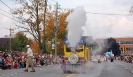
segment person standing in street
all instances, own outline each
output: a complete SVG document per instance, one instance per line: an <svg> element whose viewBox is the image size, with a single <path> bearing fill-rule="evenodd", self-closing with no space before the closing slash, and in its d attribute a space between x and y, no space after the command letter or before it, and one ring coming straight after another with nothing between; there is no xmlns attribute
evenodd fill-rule
<svg viewBox="0 0 133 77"><path fill-rule="evenodd" d="M26 65L26 69L23 71L28 72L29 64L31 66L32 70L31 72L35 72L34 66L33 63L33 54L32 50L29 45L26 45L27 53L27 58Z"/></svg>
<svg viewBox="0 0 133 77"><path fill-rule="evenodd" d="M51 58L49 59L51 67L53 64L53 56L51 51L49 57Z"/></svg>

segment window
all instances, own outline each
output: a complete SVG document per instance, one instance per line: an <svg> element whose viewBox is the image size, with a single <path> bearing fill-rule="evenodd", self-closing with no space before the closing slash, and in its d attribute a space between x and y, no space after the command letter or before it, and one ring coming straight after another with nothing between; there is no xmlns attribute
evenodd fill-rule
<svg viewBox="0 0 133 77"><path fill-rule="evenodd" d="M117 43L122 44L133 44L133 41L120 41Z"/></svg>
<svg viewBox="0 0 133 77"><path fill-rule="evenodd" d="M76 49L76 52L82 52L84 50L82 49Z"/></svg>
<svg viewBox="0 0 133 77"><path fill-rule="evenodd" d="M82 52L83 50L83 46L84 45L81 44L77 45L77 47L75 49L76 52ZM71 52L71 48L68 44L66 47L66 52Z"/></svg>
<svg viewBox="0 0 133 77"><path fill-rule="evenodd" d="M68 48L67 46L66 51L67 52L71 52L71 48Z"/></svg>
<svg viewBox="0 0 133 77"><path fill-rule="evenodd" d="M124 44L124 41L120 41L120 44Z"/></svg>
<svg viewBox="0 0 133 77"><path fill-rule="evenodd" d="M125 41L125 44L132 44L132 41Z"/></svg>
<svg viewBox="0 0 133 77"><path fill-rule="evenodd" d="M66 50L66 52L71 52L71 47L67 47ZM84 50L82 49L75 49L77 53L78 52L82 52Z"/></svg>
<svg viewBox="0 0 133 77"><path fill-rule="evenodd" d="M120 41L116 42L119 44L120 44Z"/></svg>
<svg viewBox="0 0 133 77"><path fill-rule="evenodd" d="M133 48L131 48L131 51L133 51Z"/></svg>
<svg viewBox="0 0 133 77"><path fill-rule="evenodd" d="M129 49L131 48L126 48L127 51L131 50Z"/></svg>

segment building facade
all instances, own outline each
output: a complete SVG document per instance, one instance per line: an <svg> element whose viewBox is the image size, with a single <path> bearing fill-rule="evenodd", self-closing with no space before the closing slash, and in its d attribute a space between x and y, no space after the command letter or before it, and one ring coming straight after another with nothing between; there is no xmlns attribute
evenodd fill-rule
<svg viewBox="0 0 133 77"><path fill-rule="evenodd" d="M12 39L16 36L8 36L6 35L5 37L1 37L0 40L0 51L5 50L3 49L7 50L4 48L10 48L11 51L11 43Z"/></svg>
<svg viewBox="0 0 133 77"><path fill-rule="evenodd" d="M127 55L132 55L133 53L133 38L132 37L128 37L126 38L115 38L117 43L120 45L120 49L122 54Z"/></svg>

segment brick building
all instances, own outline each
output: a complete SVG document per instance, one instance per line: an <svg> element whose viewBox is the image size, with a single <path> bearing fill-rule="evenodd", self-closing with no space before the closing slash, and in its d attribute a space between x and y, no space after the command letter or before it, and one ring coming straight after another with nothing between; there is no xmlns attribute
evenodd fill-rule
<svg viewBox="0 0 133 77"><path fill-rule="evenodd" d="M1 37L0 40L0 51L3 50L3 46L5 48L9 48L11 44L11 40L16 36L11 36L11 37L6 35L5 37Z"/></svg>
<svg viewBox="0 0 133 77"><path fill-rule="evenodd" d="M129 37L125 38L115 38L117 42L117 44L118 42L120 46L120 50L121 50L123 54L127 55L131 55L133 52L133 38L132 37Z"/></svg>

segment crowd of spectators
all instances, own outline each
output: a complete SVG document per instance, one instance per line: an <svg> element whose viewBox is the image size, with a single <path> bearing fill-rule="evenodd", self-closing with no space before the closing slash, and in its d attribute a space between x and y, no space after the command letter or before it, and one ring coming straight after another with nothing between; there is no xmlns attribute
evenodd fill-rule
<svg viewBox="0 0 133 77"><path fill-rule="evenodd" d="M122 56L118 57L118 60L123 61L128 63L132 63L133 65L133 55L131 56Z"/></svg>
<svg viewBox="0 0 133 77"><path fill-rule="evenodd" d="M3 51L5 52L0 52L0 67L3 69L12 69L25 68L26 66L26 53L24 52L9 52ZM63 57L62 56L58 56L57 54L56 59L52 53L48 54L46 53L41 55L38 53L34 53L34 58L33 59L34 65L35 67L44 66L56 64L61 64L62 62Z"/></svg>

